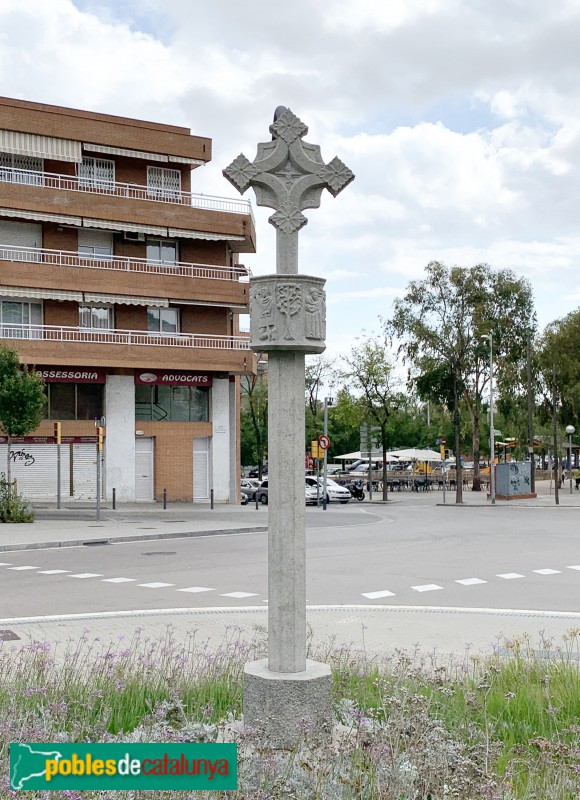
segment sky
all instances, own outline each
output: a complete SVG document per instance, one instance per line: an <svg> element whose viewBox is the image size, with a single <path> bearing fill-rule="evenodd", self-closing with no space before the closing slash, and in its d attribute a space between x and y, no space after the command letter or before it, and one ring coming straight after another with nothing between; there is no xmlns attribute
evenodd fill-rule
<svg viewBox="0 0 580 800"><path fill-rule="evenodd" d="M295 0L291 3L227 0L0 0L0 95L182 125L213 140L213 162L192 172L192 191L223 196L238 196L220 172L242 151L252 162L258 142L269 141L274 108L287 105L310 129L304 140L320 145L326 163L336 155L355 173L355 181L335 198L324 191L320 208L304 212L310 222L300 231L299 272L327 278L327 354L332 357L348 351L362 332L379 331L379 316L389 319L394 298L401 296L410 280L420 279L429 260L467 267L484 261L495 268L509 268L532 283L540 327L580 307L580 0ZM267 222L271 210L255 207L258 253L241 257L255 275L275 272L275 229Z"/></svg>

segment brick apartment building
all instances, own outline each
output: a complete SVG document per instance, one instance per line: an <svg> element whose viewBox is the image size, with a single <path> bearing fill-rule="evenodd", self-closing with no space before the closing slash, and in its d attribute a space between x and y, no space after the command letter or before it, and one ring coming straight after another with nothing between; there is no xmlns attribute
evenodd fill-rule
<svg viewBox="0 0 580 800"><path fill-rule="evenodd" d="M207 500L213 488L216 502L236 502L239 483L239 376L257 369L247 338L239 333L239 313L248 311L248 271L239 264L239 253L255 252L255 231L251 207L246 200L218 198L191 193L193 170L211 160L211 140L191 134L186 128L10 99L0 98L0 344L17 349L22 363L32 365L46 377L47 415L31 439L11 446L12 472L25 496L56 496L56 447L52 438L55 420L62 422L61 470L62 498L95 498L95 421L104 417L103 496L110 499L114 487L119 501L160 499L165 488L169 500ZM0 444L0 471L6 462L6 444Z"/></svg>

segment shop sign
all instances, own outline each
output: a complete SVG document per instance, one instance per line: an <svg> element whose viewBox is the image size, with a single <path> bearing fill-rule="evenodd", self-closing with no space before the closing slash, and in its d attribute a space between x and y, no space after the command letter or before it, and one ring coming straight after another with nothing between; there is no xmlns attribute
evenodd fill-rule
<svg viewBox="0 0 580 800"><path fill-rule="evenodd" d="M55 382L62 383L95 383L104 384L106 381L106 373L103 369L91 367L42 367L35 370L47 383Z"/></svg>
<svg viewBox="0 0 580 800"><path fill-rule="evenodd" d="M175 386L182 385L186 386L207 387L212 386L212 376L208 374L179 370L135 370L135 383L139 385L164 385Z"/></svg>

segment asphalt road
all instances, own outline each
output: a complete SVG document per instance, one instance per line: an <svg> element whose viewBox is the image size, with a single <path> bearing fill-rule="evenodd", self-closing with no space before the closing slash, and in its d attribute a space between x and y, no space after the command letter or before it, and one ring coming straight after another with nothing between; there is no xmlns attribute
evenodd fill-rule
<svg viewBox="0 0 580 800"><path fill-rule="evenodd" d="M458 508L395 503L391 505L332 507L326 511L307 509L307 602L312 605L441 606L456 608L580 611L580 543L578 537L578 509L483 507ZM0 618L145 609L200 608L263 606L267 603L267 533L255 532L149 542L0 553Z"/></svg>

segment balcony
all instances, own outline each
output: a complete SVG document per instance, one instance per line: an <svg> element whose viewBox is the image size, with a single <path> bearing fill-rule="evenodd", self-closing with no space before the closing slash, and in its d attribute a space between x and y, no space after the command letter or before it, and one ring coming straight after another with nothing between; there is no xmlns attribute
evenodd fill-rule
<svg viewBox="0 0 580 800"><path fill-rule="evenodd" d="M239 252L255 252L255 223L251 204L248 200L222 197L95 179L7 167L0 167L0 183L8 184L3 191L2 205L14 209L70 215L109 222L128 221L158 229L157 233L163 234L163 228L194 230L235 242L234 249Z"/></svg>
<svg viewBox="0 0 580 800"><path fill-rule="evenodd" d="M9 340L18 352L22 362L36 365L57 363L66 366L84 365L123 368L146 368L193 369L228 372L241 374L255 371L255 357L250 351L248 338L240 336L222 336L190 333L168 334L151 333L141 330L102 329L43 325L27 325L4 323L0 325L0 340Z"/></svg>
<svg viewBox="0 0 580 800"><path fill-rule="evenodd" d="M88 292L102 292L104 281L110 293L134 295L138 285L139 293L149 296L175 298L245 306L248 302L249 269L241 265L230 267L181 262L169 263L156 263L143 258L133 258L121 256L91 257L71 251L0 245L0 259L3 283L33 288L62 289L64 284L73 288L81 287Z"/></svg>

